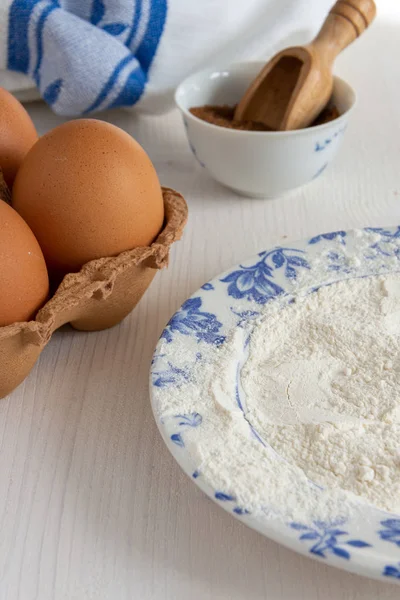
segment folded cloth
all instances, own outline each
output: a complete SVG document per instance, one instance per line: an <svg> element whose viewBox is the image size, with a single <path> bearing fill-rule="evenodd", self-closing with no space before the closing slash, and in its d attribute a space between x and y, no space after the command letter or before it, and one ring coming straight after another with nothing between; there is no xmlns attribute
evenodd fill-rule
<svg viewBox="0 0 400 600"><path fill-rule="evenodd" d="M332 4L331 0L215 0L0 0L0 84L24 99L35 98L35 88L56 113L63 115L87 115L112 107L139 107L152 113L170 109L174 87L188 74L206 65L245 59L268 57L286 45L305 42L315 34Z"/></svg>

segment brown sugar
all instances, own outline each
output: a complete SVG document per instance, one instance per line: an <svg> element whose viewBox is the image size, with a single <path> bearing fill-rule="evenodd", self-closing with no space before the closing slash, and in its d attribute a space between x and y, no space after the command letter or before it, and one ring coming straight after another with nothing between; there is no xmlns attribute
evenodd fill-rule
<svg viewBox="0 0 400 600"><path fill-rule="evenodd" d="M236 106L222 105L205 105L203 106L190 108L190 112L196 117L211 124L231 129L253 131L273 131L262 123L253 121L238 121L234 120L234 114ZM323 124L333 120L340 116L339 112L335 106L326 106L319 115L309 127Z"/></svg>
<svg viewBox="0 0 400 600"><path fill-rule="evenodd" d="M340 115L340 114L336 106L328 106L323 109L319 115L309 127L324 124L333 120L337 119Z"/></svg>
<svg viewBox="0 0 400 600"><path fill-rule="evenodd" d="M200 119L212 124L222 127L233 129L253 131L266 131L271 130L263 124L252 121L235 121L234 118L235 106L224 105L220 106L212 105L204 105L206 106L194 107L189 110L192 114Z"/></svg>

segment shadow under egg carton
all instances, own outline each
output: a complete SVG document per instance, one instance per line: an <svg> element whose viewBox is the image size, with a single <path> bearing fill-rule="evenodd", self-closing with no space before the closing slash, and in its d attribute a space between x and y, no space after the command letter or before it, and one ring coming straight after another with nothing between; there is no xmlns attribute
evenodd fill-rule
<svg viewBox="0 0 400 600"><path fill-rule="evenodd" d="M55 330L68 323L77 330L90 331L106 329L117 324L133 310L150 284L157 271L168 265L170 246L180 238L187 219L188 210L184 198L177 192L169 188L163 188L165 219L163 229L151 246L138 248L124 252L117 256L98 259L86 263L79 272L66 275L53 296L37 313L35 320L14 324L0 328L0 398L6 396L22 382L30 371Z"/></svg>

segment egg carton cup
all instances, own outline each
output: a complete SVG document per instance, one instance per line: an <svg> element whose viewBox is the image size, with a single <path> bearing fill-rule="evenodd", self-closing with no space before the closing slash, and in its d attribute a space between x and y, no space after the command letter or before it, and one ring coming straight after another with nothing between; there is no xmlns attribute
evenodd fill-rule
<svg viewBox="0 0 400 600"><path fill-rule="evenodd" d="M180 239L187 220L188 209L184 198L177 192L169 188L162 188L165 211L164 227L154 242L149 247L141 247L122 253L115 257L100 258L86 263L79 272L66 275L53 296L37 313L35 320L13 324L0 329L0 398L6 396L22 382L30 371L55 330L68 323L75 329L85 331L101 330L114 326L124 319L135 307L152 281L157 271L168 265L170 247L176 241Z"/></svg>

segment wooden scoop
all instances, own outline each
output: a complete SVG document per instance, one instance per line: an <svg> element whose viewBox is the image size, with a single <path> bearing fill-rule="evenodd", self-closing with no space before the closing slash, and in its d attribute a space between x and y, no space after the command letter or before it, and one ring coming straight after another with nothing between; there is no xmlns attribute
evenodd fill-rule
<svg viewBox="0 0 400 600"><path fill-rule="evenodd" d="M309 45L288 48L277 54L263 69L250 86L237 106L234 116L235 120L260 122L272 130L290 130L304 128L311 124L326 105L331 96L333 84L332 68L336 56L364 31L375 17L376 7L373 0L339 0L331 9L318 35Z"/></svg>

